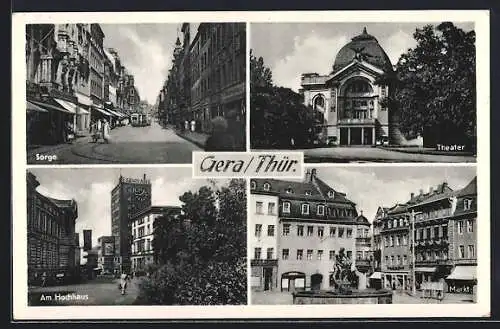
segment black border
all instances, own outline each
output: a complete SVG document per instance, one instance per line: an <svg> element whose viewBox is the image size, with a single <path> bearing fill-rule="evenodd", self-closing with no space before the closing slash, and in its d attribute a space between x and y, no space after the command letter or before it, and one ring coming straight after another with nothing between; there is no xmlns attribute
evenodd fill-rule
<svg viewBox="0 0 500 329"><path fill-rule="evenodd" d="M478 109L478 111L491 111L490 123L491 131L490 137L491 213L490 218L479 218L479 220L491 220L491 257L492 261L491 272L491 318L402 318L382 319L378 318L332 319L217 319L195 320L191 319L163 320L82 320L52 321L46 320L14 321L19 324L35 322L42 326L52 327L57 323L92 323L96 326L100 323L108 323L121 322L120 326L129 326L138 323L148 322L150 326L161 324L162 328L171 323L183 327L187 324L214 324L218 327L231 323L243 326L252 323L261 325L270 323L274 328L278 323L296 326L309 326L313 322L317 326L330 326L334 323L352 326L369 327L387 324L391 325L404 322L433 326L437 324L440 328L449 325L456 326L457 322L462 322L466 325L472 322L479 322L486 325L491 325L492 320L500 321L500 263L498 231L500 224L497 217L500 206L500 201L496 194L497 183L500 174L496 169L499 152L499 144L494 142L500 137L495 128L500 122L499 86L500 68L498 62L500 57L499 48L500 39L498 33L500 29L499 19L500 3L494 0L454 1L420 0L409 3L404 1L388 1L362 0L339 3L333 0L315 1L285 0L281 1L269 0L265 1L239 2L235 0L197 1L179 0L157 1L143 0L139 1L111 0L83 0L77 1L65 0L12 0L10 12L85 12L164 11L213 11L217 10L224 11L250 10L254 11L271 10L388 10L461 9L465 10L476 9L490 10L490 88L491 100L490 109ZM10 309L10 319L14 322L12 300L9 295ZM11 234L11 224L5 230ZM12 239L3 239L6 242L14 243ZM11 36L7 40L10 51ZM4 208L12 211L11 205ZM10 125L3 132L9 132ZM9 257L12 263L12 249ZM12 297L12 284L9 290ZM6 136L10 141L11 134ZM13 74L11 65L9 71ZM12 275L12 269L8 275Z"/></svg>

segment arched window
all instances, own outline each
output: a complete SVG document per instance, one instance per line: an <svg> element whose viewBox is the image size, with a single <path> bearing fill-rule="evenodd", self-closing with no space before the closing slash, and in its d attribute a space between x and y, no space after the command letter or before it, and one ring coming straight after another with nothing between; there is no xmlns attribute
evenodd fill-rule
<svg viewBox="0 0 500 329"><path fill-rule="evenodd" d="M369 93L373 92L373 89L369 83L365 80L354 80L347 85L346 91L352 93Z"/></svg>
<svg viewBox="0 0 500 329"><path fill-rule="evenodd" d="M325 100L323 96L321 95L319 95L315 97L313 103L313 108L319 110L324 110L325 106Z"/></svg>
<svg viewBox="0 0 500 329"><path fill-rule="evenodd" d="M330 198L334 198L335 194L334 191L330 190L328 193L328 197Z"/></svg>
<svg viewBox="0 0 500 329"><path fill-rule="evenodd" d="M251 181L251 187L252 191L254 189L256 189L256 182L255 181Z"/></svg>
<svg viewBox="0 0 500 329"><path fill-rule="evenodd" d="M270 189L270 184L266 182L267 183L264 183L263 187L264 191L269 191Z"/></svg>

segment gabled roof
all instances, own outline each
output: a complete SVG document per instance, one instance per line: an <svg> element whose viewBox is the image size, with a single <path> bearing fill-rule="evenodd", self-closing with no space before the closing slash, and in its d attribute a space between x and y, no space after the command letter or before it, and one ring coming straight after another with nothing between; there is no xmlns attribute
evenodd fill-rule
<svg viewBox="0 0 500 329"><path fill-rule="evenodd" d="M462 189L458 191L456 196L459 197L470 195L474 195L477 194L477 176L475 176L469 183L467 186Z"/></svg>

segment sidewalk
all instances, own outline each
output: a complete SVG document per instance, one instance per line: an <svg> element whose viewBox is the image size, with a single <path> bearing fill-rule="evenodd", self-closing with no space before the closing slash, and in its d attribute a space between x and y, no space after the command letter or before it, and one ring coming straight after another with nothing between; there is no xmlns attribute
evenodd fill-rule
<svg viewBox="0 0 500 329"><path fill-rule="evenodd" d="M28 146L27 151L27 155L28 157L32 157L36 155L37 154L42 154L52 152L69 147L71 147L71 145L78 144L89 143L90 141L90 137L88 134L85 136L80 136L75 139L72 143L65 143L50 145L32 145Z"/></svg>
<svg viewBox="0 0 500 329"><path fill-rule="evenodd" d="M178 130L171 126L167 126L168 129L170 129L175 132L175 134L184 139L190 142L203 149L205 148L205 143L209 136L208 134L196 132Z"/></svg>

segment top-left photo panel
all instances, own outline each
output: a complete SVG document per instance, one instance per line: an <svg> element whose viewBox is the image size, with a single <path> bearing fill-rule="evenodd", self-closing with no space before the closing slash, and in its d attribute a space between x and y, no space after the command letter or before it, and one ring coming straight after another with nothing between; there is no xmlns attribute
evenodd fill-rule
<svg viewBox="0 0 500 329"><path fill-rule="evenodd" d="M246 151L246 23L185 23L112 24L26 24L26 143L27 165L46 164L191 164L193 151Z"/></svg>

